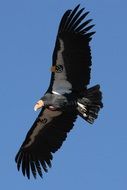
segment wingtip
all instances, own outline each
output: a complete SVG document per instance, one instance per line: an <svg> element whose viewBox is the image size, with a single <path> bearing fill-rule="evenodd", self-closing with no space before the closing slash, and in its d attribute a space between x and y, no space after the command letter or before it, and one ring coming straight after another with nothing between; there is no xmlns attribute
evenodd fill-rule
<svg viewBox="0 0 127 190"><path fill-rule="evenodd" d="M77 11L79 9L80 5L79 3L78 5L73 9Z"/></svg>
<svg viewBox="0 0 127 190"><path fill-rule="evenodd" d="M27 179L30 180L30 176L27 176Z"/></svg>
<svg viewBox="0 0 127 190"><path fill-rule="evenodd" d="M80 7L80 3L75 7L78 8Z"/></svg>

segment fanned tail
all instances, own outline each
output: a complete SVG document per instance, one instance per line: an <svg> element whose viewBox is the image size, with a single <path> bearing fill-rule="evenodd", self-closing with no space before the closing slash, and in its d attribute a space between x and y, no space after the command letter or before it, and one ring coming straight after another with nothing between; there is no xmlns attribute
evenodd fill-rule
<svg viewBox="0 0 127 190"><path fill-rule="evenodd" d="M102 99L102 92L100 90L100 85L95 85L97 86L94 86L88 89L87 90L84 96L80 99L78 99L78 103L77 101L78 106L77 108L80 116L84 119L91 124L93 124L95 119L98 117L98 113L103 106Z"/></svg>

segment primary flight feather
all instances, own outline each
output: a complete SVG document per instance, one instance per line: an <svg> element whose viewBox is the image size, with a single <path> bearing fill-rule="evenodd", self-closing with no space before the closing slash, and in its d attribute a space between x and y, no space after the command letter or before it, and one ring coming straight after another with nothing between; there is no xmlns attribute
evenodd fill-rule
<svg viewBox="0 0 127 190"><path fill-rule="evenodd" d="M79 10L79 5L73 10L67 10L64 14L61 20L59 27L54 50L53 54L51 72L51 79L49 87L45 94L36 104L34 108L36 110L42 108L37 118L33 124L31 128L27 134L25 140L21 146L15 158L17 165L18 170L21 168L23 175L30 178L31 172L36 179L37 173L42 177L43 175L43 171L47 172L49 167L51 167L51 160L53 159L53 155L61 146L65 140L68 132L72 129L76 120L77 116L80 116L88 122L92 124L97 117L99 110L103 107L102 100L102 94L100 90L100 86L97 85L88 89L87 86L90 82L91 58L91 52L90 48L89 43L92 38L92 36L95 32L89 30L95 25L90 25L91 19L87 20L85 19L89 12L84 12L84 8Z"/></svg>

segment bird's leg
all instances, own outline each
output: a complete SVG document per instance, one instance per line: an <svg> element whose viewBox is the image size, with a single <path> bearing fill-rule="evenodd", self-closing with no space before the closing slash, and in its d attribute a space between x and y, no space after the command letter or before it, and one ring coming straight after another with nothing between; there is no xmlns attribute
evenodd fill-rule
<svg viewBox="0 0 127 190"><path fill-rule="evenodd" d="M36 111L44 106L44 101L40 100L35 104L34 109Z"/></svg>

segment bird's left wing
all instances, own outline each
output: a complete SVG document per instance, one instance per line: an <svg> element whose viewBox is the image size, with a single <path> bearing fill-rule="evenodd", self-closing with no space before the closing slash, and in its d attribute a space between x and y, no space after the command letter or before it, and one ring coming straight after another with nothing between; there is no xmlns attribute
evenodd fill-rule
<svg viewBox="0 0 127 190"><path fill-rule="evenodd" d="M54 111L52 111L46 108L43 108L38 117L29 131L24 142L23 143L19 151L16 156L15 160L15 162L16 160L18 171L21 167L23 175L28 177L29 180L31 171L35 179L37 174L37 173L42 177L43 173L43 169L46 173L47 171L47 166L51 167L51 161L53 157L51 153L55 153L61 146L63 142L66 138L67 137L67 133L71 130L74 124L73 124L76 119L77 115L77 111L75 109L70 111L63 112L58 110Z"/></svg>
<svg viewBox="0 0 127 190"><path fill-rule="evenodd" d="M62 94L74 92L80 93L81 92L86 88L89 83L90 79L91 61L91 51L89 43L92 38L92 35L96 32L90 32L90 29L95 25L89 25L92 20L92 19L85 20L87 19L85 19L89 12L84 12L83 14L84 9L85 8L83 8L79 10L79 5L72 10L67 10L63 16L60 23L56 40L56 42L53 54L53 59L51 80L50 85L48 91L49 91L55 94Z"/></svg>

